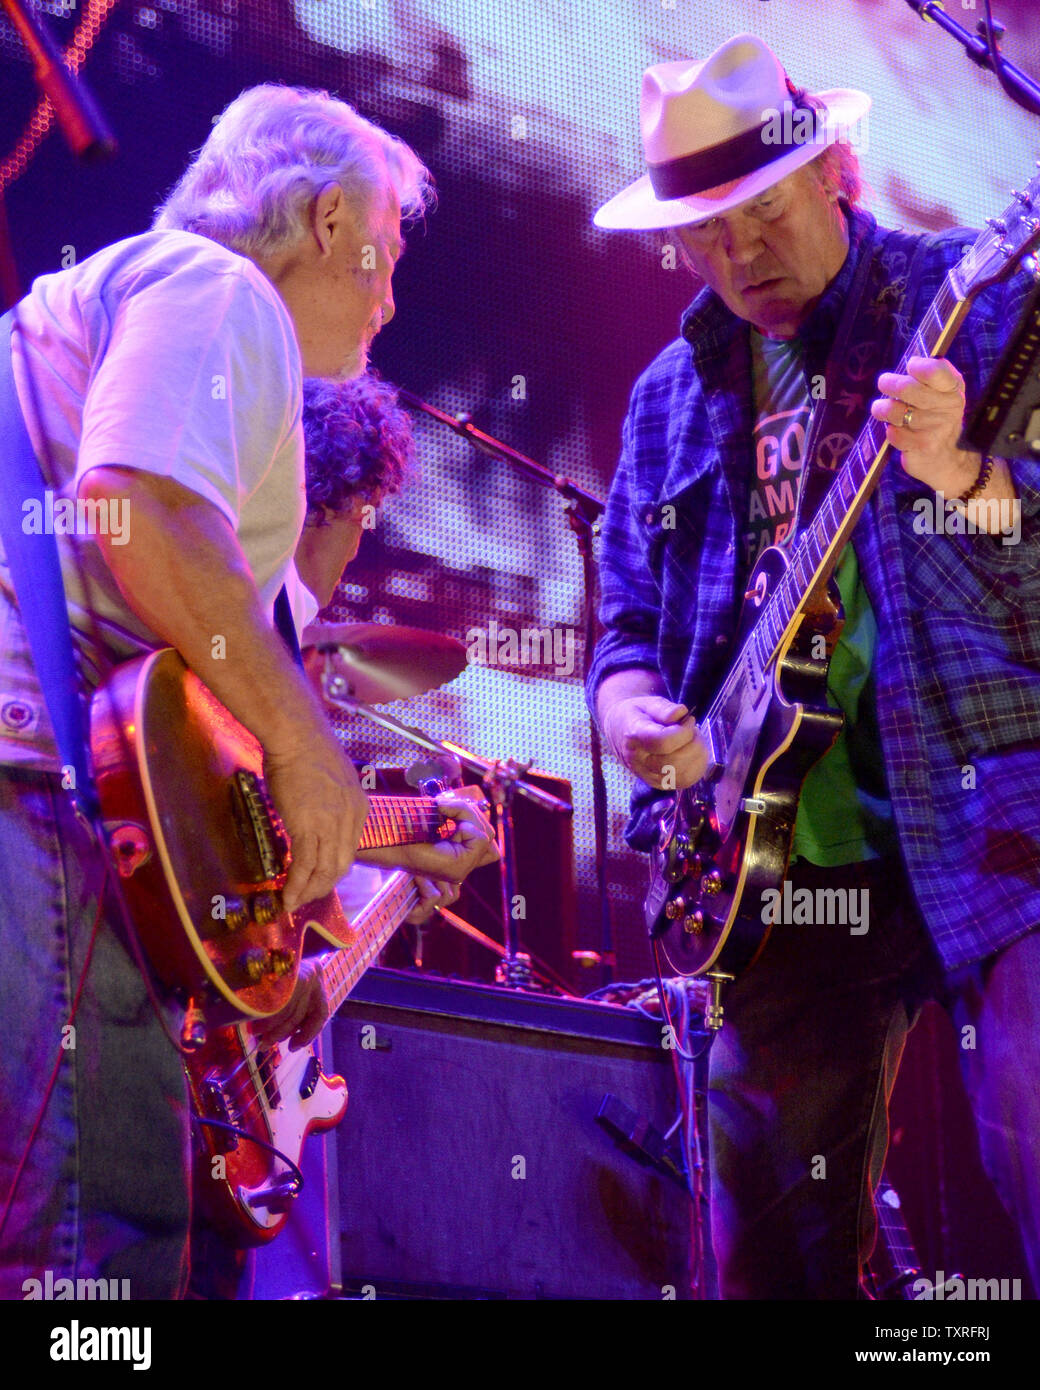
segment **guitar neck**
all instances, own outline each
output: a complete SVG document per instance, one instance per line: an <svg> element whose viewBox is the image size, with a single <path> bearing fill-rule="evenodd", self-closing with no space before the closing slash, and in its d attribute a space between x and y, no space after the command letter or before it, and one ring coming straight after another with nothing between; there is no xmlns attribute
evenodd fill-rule
<svg viewBox="0 0 1040 1390"><path fill-rule="evenodd" d="M451 823L441 815L432 799L421 797L371 796L369 800L369 810L358 847L361 850L390 847L436 840L450 833Z"/></svg>
<svg viewBox="0 0 1040 1390"><path fill-rule="evenodd" d="M357 935L352 944L326 957L322 965L322 976L330 1013L334 1013L343 1003L365 971L396 931L405 916L418 904L420 896L413 877L407 872L398 870L391 875L376 895L358 914L352 923Z"/></svg>
<svg viewBox="0 0 1040 1390"><path fill-rule="evenodd" d="M758 681L799 624L807 601L831 577L839 557L879 479L889 451L884 424L870 417L838 471L817 513L797 541L789 557L789 567L764 606L759 619L748 636L706 718L717 747L726 745L724 711L736 685L748 674ZM958 291L954 271L950 272L913 336L896 370L904 374L910 356L940 356L955 336L970 307L971 297Z"/></svg>
<svg viewBox="0 0 1040 1390"><path fill-rule="evenodd" d="M881 1239L895 1277L919 1272L919 1260L902 1213L900 1199L887 1179L883 1179L877 1191L875 1206ZM900 1297L905 1300L915 1299L912 1283L908 1281L900 1289Z"/></svg>

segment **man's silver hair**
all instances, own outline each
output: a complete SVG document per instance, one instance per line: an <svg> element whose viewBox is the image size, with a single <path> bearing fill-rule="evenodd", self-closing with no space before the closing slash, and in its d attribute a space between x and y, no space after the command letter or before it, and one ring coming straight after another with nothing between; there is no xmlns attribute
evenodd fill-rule
<svg viewBox="0 0 1040 1390"><path fill-rule="evenodd" d="M337 181L362 219L383 211L391 188L397 195L405 218L419 216L434 200L431 174L407 144L365 119L351 105L322 91L264 83L243 92L227 106L195 158L155 214L152 228L185 230L202 234L246 255L268 254L293 244L305 234L308 209L322 187Z"/></svg>

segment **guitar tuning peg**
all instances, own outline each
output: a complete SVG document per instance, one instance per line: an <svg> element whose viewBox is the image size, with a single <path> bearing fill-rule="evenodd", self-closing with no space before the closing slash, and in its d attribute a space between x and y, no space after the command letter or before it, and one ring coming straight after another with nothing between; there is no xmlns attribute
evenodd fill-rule
<svg viewBox="0 0 1040 1390"><path fill-rule="evenodd" d="M994 233L1001 237L1005 236L1008 229L1006 224L1001 219L995 218L987 218L986 223Z"/></svg>
<svg viewBox="0 0 1040 1390"><path fill-rule="evenodd" d="M1012 189L1012 196L1025 208L1033 208L1033 200L1024 192L1017 189Z"/></svg>

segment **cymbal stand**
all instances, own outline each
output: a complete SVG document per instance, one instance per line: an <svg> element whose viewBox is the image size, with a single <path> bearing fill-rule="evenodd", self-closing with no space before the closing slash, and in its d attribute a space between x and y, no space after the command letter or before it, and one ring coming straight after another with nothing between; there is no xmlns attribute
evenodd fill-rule
<svg viewBox="0 0 1040 1390"><path fill-rule="evenodd" d="M582 601L584 632L584 668L586 676L590 667L596 632L595 602L596 580L593 540L598 520L606 508L604 502L569 478L555 474L541 464L474 426L471 417L465 412L452 416L402 388L397 388L400 399L414 409L418 409L467 440L475 449L509 466L528 480L556 491L564 503L564 514L576 540L582 567ZM615 952L608 879L608 800L603 768L602 742L596 718L590 713L589 720L597 883L600 918L600 942L598 956L604 986L613 978Z"/></svg>
<svg viewBox="0 0 1040 1390"><path fill-rule="evenodd" d="M381 728L397 734L432 753L453 755L464 766L481 776L482 784L495 812L496 841L499 849L499 870L505 952L496 970L498 981L516 989L536 989L537 985L532 977L530 957L520 949L518 921L514 908L517 904L517 883L512 803L514 795L520 795L557 814L573 814L571 804L527 782L524 777L532 764L512 760L488 760L450 741L438 741L421 730L357 700L351 693L348 680L334 667L332 652L325 652L321 678L322 692L328 703L345 712L360 714Z"/></svg>

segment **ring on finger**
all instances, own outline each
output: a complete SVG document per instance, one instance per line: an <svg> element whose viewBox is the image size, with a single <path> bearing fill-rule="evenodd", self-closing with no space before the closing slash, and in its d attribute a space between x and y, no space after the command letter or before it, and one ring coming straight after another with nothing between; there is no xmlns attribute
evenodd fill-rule
<svg viewBox="0 0 1040 1390"><path fill-rule="evenodd" d="M906 405L900 427L904 429L910 429L913 416L913 408Z"/></svg>

